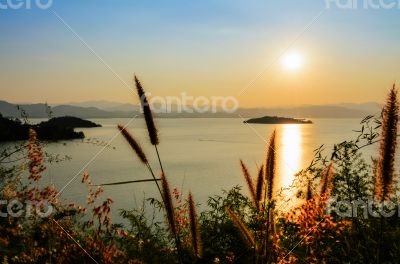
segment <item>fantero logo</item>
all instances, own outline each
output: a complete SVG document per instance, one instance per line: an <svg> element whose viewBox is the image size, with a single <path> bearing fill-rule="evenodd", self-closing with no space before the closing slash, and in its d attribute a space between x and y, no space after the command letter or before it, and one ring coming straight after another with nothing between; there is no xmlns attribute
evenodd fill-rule
<svg viewBox="0 0 400 264"><path fill-rule="evenodd" d="M148 102L141 98L142 104L148 104L151 108L153 112L158 113L170 113L174 112L179 113L216 113L220 112L227 113L234 113L238 109L239 105L237 98L230 96L213 96L209 97L203 96L191 96L185 93L181 93L180 96L164 96L166 97L157 96L151 97L151 93L146 93L146 98L150 98Z"/></svg>
<svg viewBox="0 0 400 264"><path fill-rule="evenodd" d="M29 217L34 214L42 218L48 217L53 211L53 206L46 202L40 202L20 201L16 199L10 200L0 200L0 217Z"/></svg>
<svg viewBox="0 0 400 264"><path fill-rule="evenodd" d="M400 9L400 0L325 0L326 4L326 8L329 9L333 6L340 9L349 9L353 10L360 9L380 9L384 10L391 9Z"/></svg>
<svg viewBox="0 0 400 264"><path fill-rule="evenodd" d="M15 10L22 9L29 10L33 8L46 9L50 8L53 4L53 0L0 0L0 10L9 10L7 9Z"/></svg>

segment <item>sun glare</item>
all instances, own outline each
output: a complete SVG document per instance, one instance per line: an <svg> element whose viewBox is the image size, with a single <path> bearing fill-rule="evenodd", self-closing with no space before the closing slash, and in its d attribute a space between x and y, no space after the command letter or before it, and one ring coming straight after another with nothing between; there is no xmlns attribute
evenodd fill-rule
<svg viewBox="0 0 400 264"><path fill-rule="evenodd" d="M278 167L280 171L279 175L278 184L279 188L287 188L292 185L295 178L295 174L301 169L302 145L302 125L294 124L287 124L282 126L280 130L278 130L278 135L280 135L280 164ZM288 189L283 192L286 197L295 197L294 189ZM290 204L286 204L286 209L293 205L296 205L296 201L293 199L289 199L292 200Z"/></svg>
<svg viewBox="0 0 400 264"><path fill-rule="evenodd" d="M303 65L304 59L303 61L303 56L300 54L295 52L291 52L284 55L281 62L284 69L291 71L295 71L300 69Z"/></svg>

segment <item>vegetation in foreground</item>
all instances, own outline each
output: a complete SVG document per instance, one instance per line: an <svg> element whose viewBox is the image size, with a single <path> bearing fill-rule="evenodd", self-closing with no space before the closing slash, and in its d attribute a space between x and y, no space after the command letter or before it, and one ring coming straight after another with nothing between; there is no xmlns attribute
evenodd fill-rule
<svg viewBox="0 0 400 264"><path fill-rule="evenodd" d="M13 150L4 150L0 157L0 196L7 204L0 205L1 212L15 211L20 204L10 204L15 199L36 209L27 215L17 217L10 215L0 217L0 262L5 263L240 263L398 263L400 242L400 224L397 188L398 176L394 168L399 108L396 88L391 89L381 118L367 117L362 121L359 134L355 139L337 144L329 157L324 157L322 147L315 151L315 158L309 167L298 173L292 188L300 204L288 213L280 209L285 204L279 192L273 191L276 178L275 132L271 135L265 159L254 178L244 161L240 162L248 195L244 195L240 186L223 192L221 196L209 197L207 209L198 214L193 196L183 197L179 190L170 188L157 147L160 141L141 83L136 78L136 85L142 105L150 140L157 154L160 173L156 173L139 144L125 127L119 126L120 131L139 159L148 169L151 179L160 192L160 198L145 199L142 207L121 211L121 216L129 221L129 225L113 224L109 215L112 199L100 200L104 187L93 186L87 173L83 174L82 183L87 185L88 197L86 207L60 202L57 191L53 186L39 187L45 168L45 155L33 129L29 133L29 141L23 148L27 153L25 163L28 169L28 184L22 184L21 178L23 174L19 166L5 163L13 157ZM380 145L379 155L370 165L362 157L362 148L376 143ZM153 207L155 214L162 213L165 217L165 222L159 222L146 214L146 207ZM43 217L50 204L55 209L50 215ZM133 182L119 182L112 185L128 184Z"/></svg>

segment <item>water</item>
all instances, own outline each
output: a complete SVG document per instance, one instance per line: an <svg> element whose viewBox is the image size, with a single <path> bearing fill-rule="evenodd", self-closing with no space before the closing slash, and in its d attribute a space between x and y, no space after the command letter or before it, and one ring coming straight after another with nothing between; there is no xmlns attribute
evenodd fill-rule
<svg viewBox="0 0 400 264"><path fill-rule="evenodd" d="M246 163L255 178L258 168L265 161L266 146L269 136L276 127L277 133L278 176L277 188L290 185L293 179L293 174L311 163L313 150L323 144L330 150L335 143L354 138L357 134L352 131L360 127L358 119L315 119L312 125L263 125L243 124L241 119L161 119L156 121L160 132L160 141L159 150L167 176L172 187L178 187L185 195L190 189L198 203L204 205L210 195L221 194L221 190L244 184L239 164L239 158ZM81 183L82 171L88 171L94 184L143 179L149 179L151 176L116 129L116 124L127 124L130 119L93 119L104 127L99 128L77 129L83 131L87 138L95 138L111 144L111 148L84 143L80 140L53 143L46 146L46 151L51 153L71 156L73 160L49 165L44 177L44 183L54 183L59 190L63 189L62 198L67 200L84 204L87 194L86 187ZM122 185L105 187L105 196L114 199L112 216L118 220L118 208L129 209L140 206L144 197L159 197L154 183L138 183L136 184ZM143 119L133 119L128 128L140 142L154 169L159 175L159 168L153 146L149 142ZM373 155L374 148L367 150Z"/></svg>

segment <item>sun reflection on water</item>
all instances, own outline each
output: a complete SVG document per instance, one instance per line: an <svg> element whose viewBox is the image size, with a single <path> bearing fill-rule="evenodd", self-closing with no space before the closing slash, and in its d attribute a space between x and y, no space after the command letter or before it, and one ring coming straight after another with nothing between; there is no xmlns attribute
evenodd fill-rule
<svg viewBox="0 0 400 264"><path fill-rule="evenodd" d="M302 150L301 146L302 142L301 133L301 125L295 124L288 124L284 125L278 129L278 147L277 151L278 155L278 170L277 189L285 188L290 186L293 182L295 174L301 169L301 160ZM288 196L296 195L293 192L296 190L290 190L284 193L285 198L289 198Z"/></svg>

